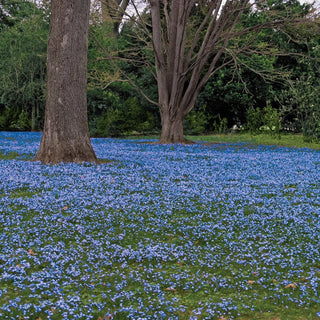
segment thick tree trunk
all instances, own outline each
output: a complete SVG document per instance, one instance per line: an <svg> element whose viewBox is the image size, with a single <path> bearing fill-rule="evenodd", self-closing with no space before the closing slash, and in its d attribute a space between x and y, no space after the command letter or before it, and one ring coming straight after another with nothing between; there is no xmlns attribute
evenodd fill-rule
<svg viewBox="0 0 320 320"><path fill-rule="evenodd" d="M162 126L161 143L189 143L184 137L182 124L184 116L191 111L200 92L212 74L218 70L217 63L227 47L228 41L234 37L236 33L234 29L242 14L248 8L249 0L218 0L214 1L180 0L167 1L149 0L152 25L152 41L154 52L160 111L162 120ZM200 22L196 17L200 11L203 18ZM233 55L230 60L222 63L226 65L234 61Z"/></svg>
<svg viewBox="0 0 320 320"><path fill-rule="evenodd" d="M47 93L44 129L39 151L36 156L35 160L45 163L76 162L96 162L97 160L90 141L87 117L87 64L88 42L88 28L89 20L90 0L52 0L51 7L51 26L48 47L47 76Z"/></svg>
<svg viewBox="0 0 320 320"><path fill-rule="evenodd" d="M174 143L185 144L192 144L193 142L189 140L188 140L184 137L183 126L183 121L184 117L180 115L170 116L169 117L169 112L163 112L162 110L161 115L161 120L162 128L159 143L164 144L170 144Z"/></svg>
<svg viewBox="0 0 320 320"><path fill-rule="evenodd" d="M186 81L186 77L182 76L184 55L185 31L183 27L183 22L186 22L184 11L186 4L185 0L179 0L171 2L172 6L168 11L168 2L164 2L164 7L161 1L157 0L150 0L150 4L152 23L152 34L153 46L155 54L156 74L158 87L159 103L162 128L161 135L159 143L168 144L174 143L187 144L193 143L185 138L183 132L183 121L189 101L182 102L184 95L184 89ZM163 24L162 17L166 17L168 39L164 39ZM163 7L165 12L161 12Z"/></svg>

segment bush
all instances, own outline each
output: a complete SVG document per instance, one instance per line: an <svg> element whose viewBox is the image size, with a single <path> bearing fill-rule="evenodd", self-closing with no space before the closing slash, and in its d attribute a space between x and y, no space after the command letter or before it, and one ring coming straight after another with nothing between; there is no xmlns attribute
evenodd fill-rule
<svg viewBox="0 0 320 320"><path fill-rule="evenodd" d="M98 120L95 120L96 126L96 135L99 136L106 137L104 136L118 137L135 133L149 133L153 131L154 127L154 119L152 114L144 109L139 103L136 98L128 98L124 103L117 108L111 108L106 111Z"/></svg>
<svg viewBox="0 0 320 320"><path fill-rule="evenodd" d="M262 127L263 123L263 117L262 112L260 108L250 108L247 112L246 124L246 128L252 135L257 134L260 132L260 128Z"/></svg>
<svg viewBox="0 0 320 320"><path fill-rule="evenodd" d="M302 132L305 141L312 142L310 141L320 142L320 109L319 90L320 86L319 71L315 66L310 65L310 70L308 70L308 75L303 75L292 82L290 88L286 91L284 91L281 97L284 110L291 122L291 128L286 123L285 126L290 128L293 131Z"/></svg>
<svg viewBox="0 0 320 320"><path fill-rule="evenodd" d="M280 138L281 122L281 118L279 112L275 109L269 105L263 109L263 110L264 130L268 132L271 136L275 136L279 138Z"/></svg>
<svg viewBox="0 0 320 320"><path fill-rule="evenodd" d="M20 131L26 131L30 130L31 126L31 121L26 111L24 110L22 110L17 119L12 122L10 126L10 129Z"/></svg>
<svg viewBox="0 0 320 320"><path fill-rule="evenodd" d="M252 108L248 110L247 115L247 120L246 127L248 131L252 134L258 134L263 132L268 133L272 136L276 136L280 138L281 123L280 119L280 115L278 111L269 105L268 105L262 109L258 108L254 109Z"/></svg>
<svg viewBox="0 0 320 320"><path fill-rule="evenodd" d="M220 134L227 133L228 129L228 125L227 127L228 122L227 118L221 118L220 114L218 114L218 115L214 117L213 126L213 132L216 133Z"/></svg>
<svg viewBox="0 0 320 320"><path fill-rule="evenodd" d="M184 125L184 130L186 134L193 134L197 135L202 134L206 131L206 126L208 121L207 118L206 111L205 113L206 106L202 106L199 110L192 110L190 113L186 115L183 125Z"/></svg>
<svg viewBox="0 0 320 320"><path fill-rule="evenodd" d="M0 113L0 130L3 131L29 131L31 128L31 118L28 114L26 110L22 110L21 113L18 108L9 108L3 107L5 108L1 108Z"/></svg>
<svg viewBox="0 0 320 320"><path fill-rule="evenodd" d="M319 92L316 88L320 87L320 79L312 79L312 77L307 78L303 78L296 83L296 87L293 93L296 100L298 104L298 112L297 114L305 141L313 141L320 142L320 111L319 96Z"/></svg>
<svg viewBox="0 0 320 320"><path fill-rule="evenodd" d="M320 113L319 111L315 111L305 115L303 119L301 119L302 131L304 139L304 141L309 142L314 142L312 141L319 142L320 140Z"/></svg>

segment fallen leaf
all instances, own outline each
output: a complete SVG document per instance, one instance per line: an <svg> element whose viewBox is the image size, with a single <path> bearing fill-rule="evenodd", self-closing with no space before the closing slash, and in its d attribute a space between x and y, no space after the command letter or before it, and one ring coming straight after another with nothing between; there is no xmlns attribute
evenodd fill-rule
<svg viewBox="0 0 320 320"><path fill-rule="evenodd" d="M169 287L165 289L165 291L174 292L178 291L174 288L171 288Z"/></svg>
<svg viewBox="0 0 320 320"><path fill-rule="evenodd" d="M286 284L285 288L296 288L296 284L292 283L291 283L287 285Z"/></svg>
<svg viewBox="0 0 320 320"><path fill-rule="evenodd" d="M35 252L31 249L29 249L28 252L29 255L35 255Z"/></svg>

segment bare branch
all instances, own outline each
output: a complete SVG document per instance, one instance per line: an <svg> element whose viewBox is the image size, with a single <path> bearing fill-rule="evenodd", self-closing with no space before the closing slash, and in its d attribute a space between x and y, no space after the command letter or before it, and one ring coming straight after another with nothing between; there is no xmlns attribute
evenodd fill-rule
<svg viewBox="0 0 320 320"><path fill-rule="evenodd" d="M137 89L137 90L146 100L152 104L158 106L159 108L159 103L153 100L147 96L147 95L126 73L122 71L120 71L123 77L127 79L130 84Z"/></svg>

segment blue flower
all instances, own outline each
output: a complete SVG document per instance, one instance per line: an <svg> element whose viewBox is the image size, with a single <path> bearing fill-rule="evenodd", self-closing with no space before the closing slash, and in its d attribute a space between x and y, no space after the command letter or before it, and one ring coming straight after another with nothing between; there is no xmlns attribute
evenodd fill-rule
<svg viewBox="0 0 320 320"><path fill-rule="evenodd" d="M239 144L176 146L167 146L138 143L132 140L93 139L92 143L98 157L114 161L105 165L73 164L46 166L24 159L33 157L39 146L41 134L36 133L0 133L0 144L3 153L15 151L23 155L16 160L0 160L0 319L10 319L18 314L28 318L37 318L39 313L48 315L48 319L58 315L67 319L95 319L97 315L125 317L129 319L179 319L179 314L194 312L192 316L237 318L245 310L259 312L255 302L259 298L289 306L309 308L319 303L320 211L319 165L320 155L319 151L251 146ZM191 304L182 297L193 296ZM237 293L226 299L225 292ZM295 288L286 286L294 282ZM257 296L261 290L265 296ZM3 300L9 294L10 300Z"/></svg>

